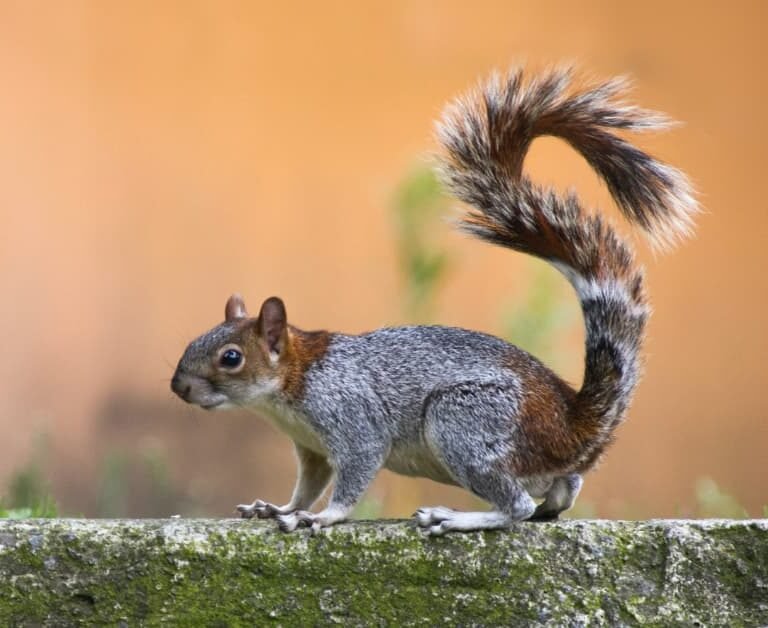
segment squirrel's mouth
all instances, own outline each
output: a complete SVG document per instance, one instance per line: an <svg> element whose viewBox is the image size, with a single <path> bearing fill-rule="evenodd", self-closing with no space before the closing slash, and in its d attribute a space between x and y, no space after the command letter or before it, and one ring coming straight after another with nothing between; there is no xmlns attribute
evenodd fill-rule
<svg viewBox="0 0 768 628"><path fill-rule="evenodd" d="M213 410L230 408L234 405L227 395L217 392L215 392L191 402L203 409L209 411Z"/></svg>

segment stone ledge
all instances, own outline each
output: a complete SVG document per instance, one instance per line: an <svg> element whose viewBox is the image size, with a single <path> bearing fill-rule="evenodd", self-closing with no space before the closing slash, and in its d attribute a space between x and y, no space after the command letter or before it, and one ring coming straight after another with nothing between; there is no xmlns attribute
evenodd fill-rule
<svg viewBox="0 0 768 628"><path fill-rule="evenodd" d="M347 625L635 625L768 625L768 520L626 521L568 521L546 524L519 524L509 531L449 535L441 538L425 538L407 522L357 522L337 526L311 538L306 531L288 535L277 532L273 523L237 520L0 520L0 626L15 625L264 625L300 626L339 623Z"/></svg>

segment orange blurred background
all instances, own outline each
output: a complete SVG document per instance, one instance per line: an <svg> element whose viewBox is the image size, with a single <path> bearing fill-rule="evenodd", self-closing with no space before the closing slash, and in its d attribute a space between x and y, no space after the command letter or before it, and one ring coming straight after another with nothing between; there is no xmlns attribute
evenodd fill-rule
<svg viewBox="0 0 768 628"><path fill-rule="evenodd" d="M36 455L64 513L229 515L234 504L257 497L284 501L294 481L289 440L250 414L203 413L172 398L167 382L186 341L221 320L225 299L233 290L243 292L253 311L270 294L282 295L295 325L355 332L406 321L396 251L391 198L403 178L431 147L431 124L445 102L492 69L525 59L537 66L566 59L599 78L627 73L635 79L634 101L686 122L668 134L638 138L640 145L689 173L705 206L696 237L671 254L654 256L638 241L655 310L647 345L647 371L628 420L602 466L587 479L581 499L604 516L669 516L690 513L697 480L711 476L755 515L768 500L765 487L768 416L764 386L768 337L765 321L768 214L761 185L766 158L766 3L464 2L399 1L382 3L104 2L71 0L67 2L0 2L0 160L0 488ZM441 223L439 236L457 260L434 313L439 323L499 332L499 308L523 294L534 266L525 258L463 238ZM575 188L586 203L608 209L611 200L587 166L560 142L544 139L535 145L527 165L536 179ZM422 504L467 505L469 499L457 491L384 473L370 491L385 516L405 516ZM564 338L562 374L577 384L581 376L581 325ZM104 507L109 481L124 483L119 507ZM47 434L43 454L34 443ZM136 472L143 463L156 473Z"/></svg>

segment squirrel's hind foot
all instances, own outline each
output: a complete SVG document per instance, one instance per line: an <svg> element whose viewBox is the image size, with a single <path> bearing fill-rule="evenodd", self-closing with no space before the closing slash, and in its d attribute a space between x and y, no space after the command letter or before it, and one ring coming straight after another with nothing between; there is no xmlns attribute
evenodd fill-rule
<svg viewBox="0 0 768 628"><path fill-rule="evenodd" d="M441 506L431 508L421 508L414 513L417 525L425 530L429 536L440 536L450 531L471 531L501 529L509 527L515 520L511 515L499 511L477 512L465 512L457 511Z"/></svg>
<svg viewBox="0 0 768 628"><path fill-rule="evenodd" d="M546 494L543 502L537 506L531 517L526 521L539 522L553 521L559 519L559 514L572 507L580 491L583 484L583 478L578 474L574 473L566 476L562 476L555 479Z"/></svg>
<svg viewBox="0 0 768 628"><path fill-rule="evenodd" d="M543 511L539 512L538 506L537 509L530 518L525 521L534 522L547 522L556 521L560 519L560 512L551 512Z"/></svg>

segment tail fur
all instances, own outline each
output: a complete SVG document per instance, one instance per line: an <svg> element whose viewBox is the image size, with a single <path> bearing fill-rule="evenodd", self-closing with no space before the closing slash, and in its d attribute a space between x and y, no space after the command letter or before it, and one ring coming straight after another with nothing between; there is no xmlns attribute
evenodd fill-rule
<svg viewBox="0 0 768 628"><path fill-rule="evenodd" d="M570 69L557 69L527 80L519 68L502 77L495 75L470 94L449 104L436 130L443 151L438 166L445 184L458 198L476 207L462 218L462 229L484 240L545 259L557 267L572 284L580 299L586 326L586 360L584 382L576 397L572 419L580 434L589 434L589 445L579 449L575 466L586 468L594 462L611 439L615 427L623 420L639 377L641 344L650 310L643 287L642 270L636 265L631 249L601 217L586 214L574 194L562 195L532 183L522 172L523 160L531 143L537 136L550 135L564 139L594 167L628 220L642 228L654 245L669 245L690 233L693 215L698 208L686 176L616 136L611 129L648 130L668 127L671 123L662 115L636 108L618 100L627 83L620 79L573 89Z"/></svg>

